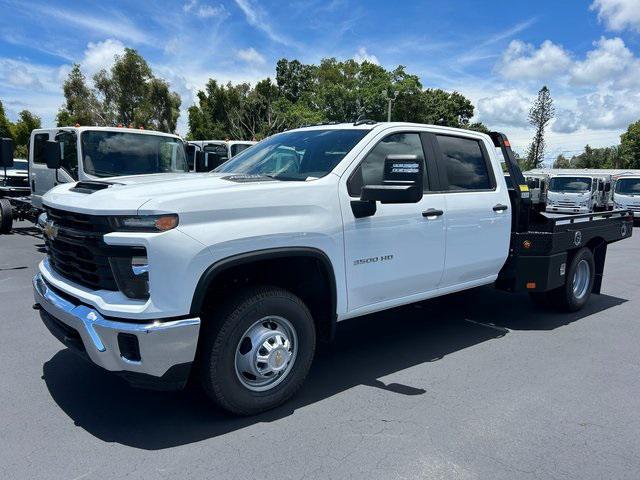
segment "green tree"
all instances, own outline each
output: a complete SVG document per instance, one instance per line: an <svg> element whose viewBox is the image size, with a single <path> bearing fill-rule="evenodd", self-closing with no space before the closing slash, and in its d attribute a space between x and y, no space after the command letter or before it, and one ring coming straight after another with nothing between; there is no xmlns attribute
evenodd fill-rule
<svg viewBox="0 0 640 480"><path fill-rule="evenodd" d="M640 169L640 120L630 124L626 132L621 135L621 147L620 145L621 154L624 164L623 168L634 169Z"/></svg>
<svg viewBox="0 0 640 480"><path fill-rule="evenodd" d="M562 168L571 168L571 160L567 158L562 154L559 154L553 164L553 168L557 169Z"/></svg>
<svg viewBox="0 0 640 480"><path fill-rule="evenodd" d="M14 154L16 158L28 158L28 149L31 132L35 129L41 128L41 118L27 110L23 110L19 114L18 120L12 127L15 146Z"/></svg>
<svg viewBox="0 0 640 480"><path fill-rule="evenodd" d="M68 76L63 85L63 91L65 98L65 104L59 111L57 115L57 126L66 126L78 124L87 126L96 125L104 125L108 124L100 107L100 105L95 95L87 85L85 77L81 72L79 64L74 64L71 71Z"/></svg>
<svg viewBox="0 0 640 480"><path fill-rule="evenodd" d="M545 86L543 86L529 112L529 122L535 129L534 137L527 153L527 160L531 168L537 168L542 164L544 157L545 143L544 136L546 127L552 118L554 117L555 111L549 89Z"/></svg>
<svg viewBox="0 0 640 480"><path fill-rule="evenodd" d="M12 125L6 115L2 102L0 100L0 138L13 138Z"/></svg>
<svg viewBox="0 0 640 480"><path fill-rule="evenodd" d="M156 78L147 62L136 50L126 47L123 55L116 55L114 63L109 72L103 69L93 76L95 88L98 94L98 99L101 103L102 116L104 123L109 124L121 123L125 125L144 126L167 132L174 132L179 114L180 98L177 93L171 92L166 81Z"/></svg>
<svg viewBox="0 0 640 480"><path fill-rule="evenodd" d="M487 128L481 123L470 123L475 110L470 101L459 93L433 89L424 90L418 76L407 73L403 65L390 71L378 65L365 61L360 63L353 60L340 61L334 58L325 58L317 65L306 65L296 60L281 59L277 62L275 83L268 79L259 82L253 87L247 84L221 85L211 78L203 91L198 92L197 104L189 108L189 138L196 139L227 138L262 138L282 130L312 123L353 121L361 116L378 121L387 121L387 97L398 95L393 105L392 120L399 121L433 123L477 130L486 132Z"/></svg>

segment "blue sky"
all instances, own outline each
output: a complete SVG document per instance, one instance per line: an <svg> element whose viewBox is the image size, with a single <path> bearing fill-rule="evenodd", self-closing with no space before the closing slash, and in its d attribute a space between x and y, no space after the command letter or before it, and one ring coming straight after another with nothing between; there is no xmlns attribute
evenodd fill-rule
<svg viewBox="0 0 640 480"><path fill-rule="evenodd" d="M460 91L475 102L477 118L508 133L517 147L523 149L531 135L525 116L532 99L543 84L549 85L559 111L548 138L549 158L560 152L574 153L588 143L595 146L614 144L628 123L640 118L640 0L540 1L533 2L469 1L293 0L289 1L221 0L70 2L0 0L0 98L12 119L25 107L39 114L49 126L63 101L61 85L73 62L80 62L87 76L111 65L114 56L126 46L137 48L150 63L157 75L166 79L183 98L183 114L179 123L179 133L186 134L186 109L193 101L193 95L211 77L224 81L251 81L274 75L274 63L281 57L316 63L323 57L367 59L389 68L402 64L421 77L424 86Z"/></svg>

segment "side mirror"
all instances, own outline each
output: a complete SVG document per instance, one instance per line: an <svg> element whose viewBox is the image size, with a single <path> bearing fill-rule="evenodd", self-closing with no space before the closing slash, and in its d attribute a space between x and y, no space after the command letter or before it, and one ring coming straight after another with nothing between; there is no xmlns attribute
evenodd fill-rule
<svg viewBox="0 0 640 480"><path fill-rule="evenodd" d="M61 152L59 143L56 141L46 141L44 149L44 153L46 164L49 169L59 169L61 165Z"/></svg>
<svg viewBox="0 0 640 480"><path fill-rule="evenodd" d="M362 187L361 196L361 201L379 201L384 204L387 203L417 203L423 198L423 162L419 160L416 155L387 155L384 166L383 185L366 185Z"/></svg>
<svg viewBox="0 0 640 480"><path fill-rule="evenodd" d="M189 171L193 171L195 166L196 151L197 151L195 145L187 144L185 147L185 151L187 163L189 170Z"/></svg>
<svg viewBox="0 0 640 480"><path fill-rule="evenodd" d="M0 138L0 167L5 168L10 168L14 166L13 158L14 150L13 143L12 139L6 138Z"/></svg>
<svg viewBox="0 0 640 480"><path fill-rule="evenodd" d="M195 153L195 171L198 172L202 172L206 170L205 165L205 158L204 154L201 150L197 150Z"/></svg>

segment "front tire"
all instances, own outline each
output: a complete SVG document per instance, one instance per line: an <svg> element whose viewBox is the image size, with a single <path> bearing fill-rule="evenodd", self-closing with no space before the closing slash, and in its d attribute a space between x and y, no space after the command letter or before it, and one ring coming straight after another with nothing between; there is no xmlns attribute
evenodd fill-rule
<svg viewBox="0 0 640 480"><path fill-rule="evenodd" d="M252 415L274 408L292 397L301 386L309 371L315 351L316 335L313 319L305 304L292 293L278 287L255 287L247 290L224 304L217 315L204 319L200 349L197 366L201 383L208 396L222 408L239 415Z"/></svg>
<svg viewBox="0 0 640 480"><path fill-rule="evenodd" d="M4 199L0 199L0 234L6 234L10 232L12 228L13 222L13 212L11 204L8 200L3 198Z"/></svg>

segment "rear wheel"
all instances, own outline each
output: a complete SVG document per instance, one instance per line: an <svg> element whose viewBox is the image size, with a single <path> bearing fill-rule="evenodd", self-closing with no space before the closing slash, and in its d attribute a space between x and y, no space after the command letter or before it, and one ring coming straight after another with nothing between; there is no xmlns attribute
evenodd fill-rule
<svg viewBox="0 0 640 480"><path fill-rule="evenodd" d="M251 415L276 407L290 398L302 385L310 368L315 349L316 337L313 319L305 304L297 297L284 289L273 287L257 287L248 290L225 304L216 316L204 320L198 363L201 384L208 396L224 409L239 415Z"/></svg>
<svg viewBox="0 0 640 480"><path fill-rule="evenodd" d="M579 311L589 300L593 287L595 276L595 265L593 254L589 248L582 248L573 255L568 267L565 285L556 289L546 292L535 292L530 294L533 301L539 305L552 307L571 312Z"/></svg>
<svg viewBox="0 0 640 480"><path fill-rule="evenodd" d="M3 198L4 199L0 199L0 234L5 234L10 232L12 228L13 220L13 213L11 204L8 200Z"/></svg>

